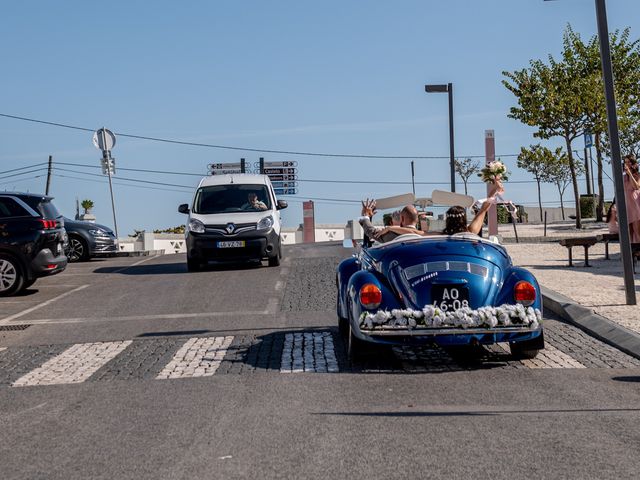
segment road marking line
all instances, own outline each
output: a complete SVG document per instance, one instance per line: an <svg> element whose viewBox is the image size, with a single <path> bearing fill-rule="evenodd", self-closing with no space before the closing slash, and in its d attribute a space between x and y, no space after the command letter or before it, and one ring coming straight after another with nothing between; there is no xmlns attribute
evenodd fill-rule
<svg viewBox="0 0 640 480"><path fill-rule="evenodd" d="M129 268L131 268L139 265L156 258L156 256L154 255L134 263L130 265L125 266L119 269L117 269L111 272L108 273L112 274L119 273Z"/></svg>
<svg viewBox="0 0 640 480"><path fill-rule="evenodd" d="M103 342L76 344L46 362L41 366L24 375L13 383L14 387L40 385L50 385L76 383L82 383L100 368L130 345L133 341L118 341L116 342Z"/></svg>
<svg viewBox="0 0 640 480"><path fill-rule="evenodd" d="M234 311L222 312L218 311L214 312L188 313L163 314L111 317L80 317L64 319L53 318L45 319L29 320L28 323L33 325L38 324L66 324L81 323L97 321L138 321L151 320L174 319L202 318L215 317L223 317L227 316L231 317L240 316L267 316L275 314L275 306L272 312L269 306L266 310L258 311Z"/></svg>
<svg viewBox="0 0 640 480"><path fill-rule="evenodd" d="M88 287L90 285L82 285L72 290L67 292L66 292L46 301L27 309L15 314L11 315L0 320L0 325L5 325L13 320L21 317L39 309L49 305L54 302L74 293L79 291Z"/></svg>
<svg viewBox="0 0 640 480"><path fill-rule="evenodd" d="M263 314L275 314L277 311L279 303L279 300L276 298L269 298L268 302L267 307L263 312Z"/></svg>
<svg viewBox="0 0 640 480"><path fill-rule="evenodd" d="M339 371L332 336L330 332L300 332L286 334L281 359L281 373L299 373L303 372L334 373Z"/></svg>
<svg viewBox="0 0 640 480"><path fill-rule="evenodd" d="M213 376L221 363L234 337L232 336L226 336L224 337L193 337L187 340L185 344L178 350L172 359L155 378L159 379L185 378Z"/></svg>

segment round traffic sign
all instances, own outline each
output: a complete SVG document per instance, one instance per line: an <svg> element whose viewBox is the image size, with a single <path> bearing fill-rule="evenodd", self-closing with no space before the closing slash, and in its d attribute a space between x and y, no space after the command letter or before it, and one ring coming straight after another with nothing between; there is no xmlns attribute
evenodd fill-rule
<svg viewBox="0 0 640 480"><path fill-rule="evenodd" d="M103 151L108 151L112 150L116 142L116 138L114 134L109 130L105 128L101 128L96 131L93 136L93 143L96 148Z"/></svg>

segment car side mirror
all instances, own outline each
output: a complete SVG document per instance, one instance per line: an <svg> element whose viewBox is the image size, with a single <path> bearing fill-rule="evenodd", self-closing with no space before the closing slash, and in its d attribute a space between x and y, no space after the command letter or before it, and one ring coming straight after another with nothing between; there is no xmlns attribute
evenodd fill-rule
<svg viewBox="0 0 640 480"><path fill-rule="evenodd" d="M288 207L288 203L286 201L282 200L278 200L277 203L277 210L281 210L286 208Z"/></svg>
<svg viewBox="0 0 640 480"><path fill-rule="evenodd" d="M189 209L189 205L187 204L180 204L178 208L178 212L181 213L185 214L189 214L190 210Z"/></svg>

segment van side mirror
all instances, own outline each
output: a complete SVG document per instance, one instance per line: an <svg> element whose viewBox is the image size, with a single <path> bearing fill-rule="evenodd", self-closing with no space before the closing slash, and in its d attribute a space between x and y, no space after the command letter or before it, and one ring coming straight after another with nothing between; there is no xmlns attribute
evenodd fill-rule
<svg viewBox="0 0 640 480"><path fill-rule="evenodd" d="M286 201L282 200L278 200L277 203L277 210L281 210L286 208L288 207L288 203Z"/></svg>
<svg viewBox="0 0 640 480"><path fill-rule="evenodd" d="M189 214L190 210L189 209L189 205L187 204L180 204L178 208L178 212L181 213L185 214Z"/></svg>

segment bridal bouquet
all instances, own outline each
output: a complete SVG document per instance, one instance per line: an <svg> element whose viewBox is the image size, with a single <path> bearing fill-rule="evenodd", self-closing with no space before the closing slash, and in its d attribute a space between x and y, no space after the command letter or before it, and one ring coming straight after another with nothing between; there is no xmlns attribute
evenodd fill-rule
<svg viewBox="0 0 640 480"><path fill-rule="evenodd" d="M490 162L483 168L479 171L481 172L477 175L486 183L494 183L501 180L508 181L508 172L506 167L501 161L497 160L496 161Z"/></svg>

